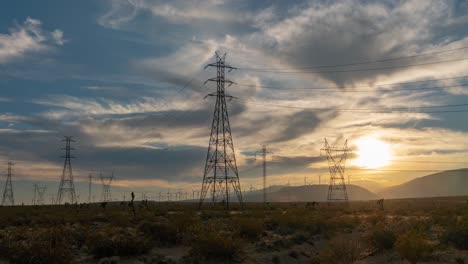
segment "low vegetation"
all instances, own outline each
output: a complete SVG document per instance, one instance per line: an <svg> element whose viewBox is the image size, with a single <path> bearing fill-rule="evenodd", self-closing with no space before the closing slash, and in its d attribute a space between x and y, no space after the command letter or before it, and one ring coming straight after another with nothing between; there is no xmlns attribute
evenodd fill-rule
<svg viewBox="0 0 468 264"><path fill-rule="evenodd" d="M459 202L462 198L447 198L445 205L437 207L428 199L419 199L386 201L384 211L374 202L354 202L347 204L316 204L312 206L305 204L269 204L266 208L259 204L248 204L244 210L225 211L220 208L208 208L199 212L193 204L151 204L135 206L135 213L127 205L109 204L104 208L100 205L80 206L0 207L0 263L5 260L9 263L116 263L120 260L137 260L143 263L257 263L352 263L356 261L376 263L383 262L389 263L398 262L402 259L411 263L444 261L450 263L468 263L466 251L468 247L468 204Z"/></svg>

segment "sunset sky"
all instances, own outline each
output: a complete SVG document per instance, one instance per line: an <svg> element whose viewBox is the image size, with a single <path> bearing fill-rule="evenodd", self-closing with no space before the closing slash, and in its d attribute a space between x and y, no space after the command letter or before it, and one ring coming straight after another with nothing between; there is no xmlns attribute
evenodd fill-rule
<svg viewBox="0 0 468 264"><path fill-rule="evenodd" d="M227 73L227 77L237 84L226 88L227 92L238 99L227 102L243 191L261 187L261 165L254 155L263 142L273 152L268 158L268 183L301 185L307 175L307 183L316 184L320 174L323 183L327 183L328 173L326 158L321 151L326 137L332 145L342 146L347 138L350 151L346 168L352 183L364 180L387 186L401 183L436 171L468 167L468 1L403 1L251 1L247 0L171 1L128 0L114 1L34 1L17 0L2 4L0 15L0 160L2 174L0 188L3 193L5 165L10 160L15 162L14 188L16 201L30 203L34 183L47 185L47 199L56 194L63 164L62 136L70 135L75 137L73 168L81 201L87 198L87 177L90 172L116 173L112 196L119 199L130 191L156 197L158 192L199 190L201 184L215 99L204 96L216 90L213 83L202 84L217 73L213 68L204 69L205 65L214 61L215 50L227 54L227 63L239 69ZM93 193L99 200L101 187L96 178Z"/></svg>

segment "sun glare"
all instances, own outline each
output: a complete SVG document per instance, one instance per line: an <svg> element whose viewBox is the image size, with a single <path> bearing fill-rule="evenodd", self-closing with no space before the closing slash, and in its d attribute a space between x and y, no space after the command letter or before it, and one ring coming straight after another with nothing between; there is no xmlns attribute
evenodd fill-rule
<svg viewBox="0 0 468 264"><path fill-rule="evenodd" d="M380 140L373 137L365 137L358 139L355 143L358 148L357 155L358 153L358 157L355 161L355 164L359 166L370 168L379 168L388 165L390 162L392 154L391 153L390 145Z"/></svg>

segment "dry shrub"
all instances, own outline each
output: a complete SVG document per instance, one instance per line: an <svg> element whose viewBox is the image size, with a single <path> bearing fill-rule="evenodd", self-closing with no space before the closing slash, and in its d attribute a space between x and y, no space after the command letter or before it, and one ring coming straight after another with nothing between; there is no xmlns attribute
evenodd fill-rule
<svg viewBox="0 0 468 264"><path fill-rule="evenodd" d="M72 263L74 258L71 249L70 240L66 232L60 228L48 228L50 229L28 230L20 229L3 237L1 242L3 246L3 256L9 259L10 263L15 264L46 264Z"/></svg>
<svg viewBox="0 0 468 264"><path fill-rule="evenodd" d="M352 263L357 260L358 260L363 250L363 247L361 243L355 239L348 237L341 236L335 238L330 241L326 249L321 253L320 258L321 263L338 264L347 264Z"/></svg>
<svg viewBox="0 0 468 264"><path fill-rule="evenodd" d="M382 251L392 249L394 246L396 240L396 236L394 232L381 226L378 226L371 230L371 231L367 238L367 241L369 245L373 248L378 251Z"/></svg>
<svg viewBox="0 0 468 264"><path fill-rule="evenodd" d="M178 241L178 234L176 226L172 224L168 223L156 223L144 221L139 226L139 230L147 236L148 236L154 241L161 245L175 245Z"/></svg>
<svg viewBox="0 0 468 264"><path fill-rule="evenodd" d="M151 243L142 235L138 235L137 233L131 232L125 229L115 228L109 228L105 230L90 236L87 242L88 247L91 253L97 258L116 256L137 256L148 252L151 248Z"/></svg>
<svg viewBox="0 0 468 264"><path fill-rule="evenodd" d="M398 237L398 238L395 244L395 248L398 254L403 258L407 260L411 263L414 264L424 258L429 256L432 252L433 248L424 238L421 234L413 230L409 232Z"/></svg>
<svg viewBox="0 0 468 264"><path fill-rule="evenodd" d="M213 260L225 262L229 262L240 256L242 249L242 244L241 240L235 237L230 234L226 234L215 232L208 232L203 235L196 238L193 242L192 246L191 255L197 259L204 260Z"/></svg>
<svg viewBox="0 0 468 264"><path fill-rule="evenodd" d="M233 225L238 228L239 235L243 238L248 240L253 241L257 240L263 232L264 228L264 222L262 219L246 218L238 218L233 221Z"/></svg>
<svg viewBox="0 0 468 264"><path fill-rule="evenodd" d="M464 216L460 221L456 222L447 228L442 238L442 241L449 244L453 244L456 248L463 250L467 250L468 248L468 217Z"/></svg>

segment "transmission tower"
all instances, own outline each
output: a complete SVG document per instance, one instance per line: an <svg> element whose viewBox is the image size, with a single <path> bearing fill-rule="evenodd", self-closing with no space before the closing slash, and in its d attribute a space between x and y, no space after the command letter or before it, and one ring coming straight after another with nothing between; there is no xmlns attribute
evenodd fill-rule
<svg viewBox="0 0 468 264"><path fill-rule="evenodd" d="M74 158L71 154L71 150L75 150L71 146L71 142L75 142L71 136L65 136L63 141L67 143L64 149L65 151L64 161L64 165L57 197L56 202L57 204L61 204L63 200L68 193L69 202L73 204L76 202L76 196L72 170L71 163L71 159Z"/></svg>
<svg viewBox="0 0 468 264"><path fill-rule="evenodd" d="M92 179L93 177L91 173L90 173L88 177L89 183L87 184L89 184L88 188L89 186L88 199L88 203L91 203L92 186Z"/></svg>
<svg viewBox="0 0 468 264"><path fill-rule="evenodd" d="M110 202L111 200L111 185L112 181L114 178L114 173L112 173L110 177L106 177L101 174L103 173L100 173L100 179L102 183L102 188L101 201L104 202Z"/></svg>
<svg viewBox="0 0 468 264"><path fill-rule="evenodd" d="M225 69L230 71L237 68L225 64L226 53L222 57L216 52L216 62L209 64L205 67L216 67L217 71L217 76L206 81L216 82L217 86L217 91L206 96L215 96L216 100L207 154L203 180L200 194L199 209L201 207L208 191L210 191L213 205L220 200L225 205L225 209L229 209L230 203L230 186L232 186L239 202L241 206L243 205L242 192L241 190L234 148L229 120L228 111L226 103L226 97L232 99L233 97L225 94L225 84L233 85L232 81L225 79Z"/></svg>
<svg viewBox="0 0 468 264"><path fill-rule="evenodd" d="M34 184L34 196L33 205L44 205L44 195L47 188L46 186L39 186L38 184Z"/></svg>
<svg viewBox="0 0 468 264"><path fill-rule="evenodd" d="M8 166L7 177L4 191L2 201L2 206L13 206L15 205L14 201L14 197L12 183L12 179L11 181L12 176L13 168L12 168L14 164L12 162L8 162Z"/></svg>
<svg viewBox="0 0 468 264"><path fill-rule="evenodd" d="M328 166L329 164L330 178L329 187L327 199L329 201L348 201L348 197L347 192L345 181L345 166L347 155L348 150L347 139L342 147L338 147L330 146L326 138L325 139L324 147L321 150L326 152L327 156Z"/></svg>
<svg viewBox="0 0 468 264"><path fill-rule="evenodd" d="M266 170L267 166L267 162L266 158L267 154L271 153L271 152L267 150L267 145L265 144L261 144L262 148L256 152L256 156L258 154L262 156L263 160L263 203L266 204L267 200L267 182L266 177L267 175Z"/></svg>

